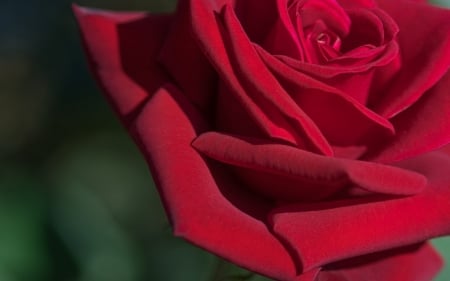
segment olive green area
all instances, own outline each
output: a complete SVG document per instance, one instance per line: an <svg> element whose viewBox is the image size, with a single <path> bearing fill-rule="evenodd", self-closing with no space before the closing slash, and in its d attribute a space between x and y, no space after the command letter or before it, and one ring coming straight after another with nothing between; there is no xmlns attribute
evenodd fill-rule
<svg viewBox="0 0 450 281"><path fill-rule="evenodd" d="M27 1L0 1L0 240L0 281L183 281L268 280L220 260L214 256L173 236L144 160L111 111L89 74L68 0L31 0ZM107 9L146 10L156 12L173 10L175 2L167 0L83 0L78 4ZM450 238L442 238L434 243L450 262ZM447 266L438 280L443 281L450 280L450 266ZM439 3L450 7L450 0Z"/></svg>

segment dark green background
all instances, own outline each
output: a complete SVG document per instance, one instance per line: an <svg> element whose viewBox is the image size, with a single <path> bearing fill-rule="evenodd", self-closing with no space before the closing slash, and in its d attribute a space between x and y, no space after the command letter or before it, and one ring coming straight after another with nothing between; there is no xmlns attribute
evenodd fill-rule
<svg viewBox="0 0 450 281"><path fill-rule="evenodd" d="M141 156L112 113L89 75L70 8L70 0L40 0L16 1L2 0L0 4L0 244L0 281L152 281L200 281L219 280L226 270L245 278L245 271L221 263L215 257L172 236L157 195L152 185L151 177ZM147 10L156 12L172 10L175 1L137 0L132 1L108 0L77 1L82 5L113 9ZM450 262L450 238L435 241L442 252ZM450 281L450 264L440 277L439 281ZM439 2L450 7L450 0ZM264 280L254 275L253 280Z"/></svg>

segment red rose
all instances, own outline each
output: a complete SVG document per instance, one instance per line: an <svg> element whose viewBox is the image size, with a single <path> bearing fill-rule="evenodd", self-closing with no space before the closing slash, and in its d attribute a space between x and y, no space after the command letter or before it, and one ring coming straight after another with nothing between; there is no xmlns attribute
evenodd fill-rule
<svg viewBox="0 0 450 281"><path fill-rule="evenodd" d="M359 281L364 280L391 281L425 281L433 278L441 266L441 259L424 240L450 233L450 156L441 152L431 152L450 142L450 11L427 4L423 1L397 0L180 0L176 13L160 15L108 12L74 7L93 71L111 103L147 159L176 235L248 269L279 280Z"/></svg>

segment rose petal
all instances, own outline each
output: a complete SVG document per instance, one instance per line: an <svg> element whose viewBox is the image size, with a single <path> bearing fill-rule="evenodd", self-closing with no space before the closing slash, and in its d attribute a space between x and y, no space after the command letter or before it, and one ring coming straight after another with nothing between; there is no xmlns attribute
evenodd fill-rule
<svg viewBox="0 0 450 281"><path fill-rule="evenodd" d="M189 1L181 0L178 4L171 27L157 60L162 64L171 77L188 97L206 114L210 114L214 108L213 101L215 100L217 85L217 74L192 35L193 32L190 17ZM232 1L234 0L211 0L210 3L217 11L225 4L233 5L240 16L240 20L245 28L247 34L256 40L261 40L262 35L259 33L270 28L272 20L269 18L277 16L273 8L277 1L269 0L265 1L264 6L254 2L260 0ZM253 13L254 7L258 4L258 13Z"/></svg>
<svg viewBox="0 0 450 281"><path fill-rule="evenodd" d="M433 279L443 266L443 260L429 243L415 245L389 251L356 258L342 263L336 267L335 265L327 269L328 272L338 273L346 277L348 281L355 280L353 281L362 280L369 275L375 281L401 281L405 280L412 281L427 281Z"/></svg>
<svg viewBox="0 0 450 281"><path fill-rule="evenodd" d="M375 67L380 67L388 65L398 56L398 45L393 41L392 44L388 44L385 51L384 55L375 60L365 64L347 65L329 65L311 64L303 63L297 60L284 56L274 56L292 68L298 71L306 73L313 77L320 78L331 78L335 77L339 75L353 75L359 73L365 72Z"/></svg>
<svg viewBox="0 0 450 281"><path fill-rule="evenodd" d="M386 166L368 162L328 157L315 154L289 146L285 145L264 142L260 140L252 140L240 138L213 132L208 132L199 136L192 144L195 148L207 156L220 162L242 168L240 175L245 177L245 182L252 185L253 189L271 198L287 201L306 201L322 199L335 193L339 190L347 188L351 183L370 192L398 195L411 195L421 192L426 184L426 180L422 175L406 170L391 166Z"/></svg>
<svg viewBox="0 0 450 281"><path fill-rule="evenodd" d="M438 151L444 152L442 153L446 153L450 155L450 145L447 145L443 147Z"/></svg>
<svg viewBox="0 0 450 281"><path fill-rule="evenodd" d="M348 36L344 39L341 51L348 52L361 46L368 45L372 45L376 47L382 46L385 42L384 33L384 23L379 17L379 16L372 11L367 9L351 9L346 11L349 15L352 23L352 27Z"/></svg>
<svg viewBox="0 0 450 281"><path fill-rule="evenodd" d="M450 72L448 72L435 87L430 90L414 105L391 120L398 132L396 136L387 142L380 143L378 148L367 154L364 158L370 161L384 162L385 163L398 161L412 157L433 150L450 143L450 97L449 93L450 85Z"/></svg>
<svg viewBox="0 0 450 281"><path fill-rule="evenodd" d="M255 46L262 59L285 89L316 124L330 142L335 145L356 145L366 143L368 138L382 139L382 138L393 134L393 125L388 121L362 105L354 99L332 87L296 71L263 50L262 48Z"/></svg>
<svg viewBox="0 0 450 281"><path fill-rule="evenodd" d="M263 42L267 36L268 32L274 25L280 15L277 10L277 6L284 1L274 0L265 0L263 4L260 0L237 0L234 5L228 4L233 7L240 22L245 30L245 32L251 40L253 42Z"/></svg>
<svg viewBox="0 0 450 281"><path fill-rule="evenodd" d="M448 70L450 66L450 10L433 6L428 4L409 0L400 0L396 1L386 0L377 0L379 6L392 16L396 21L401 31L398 36L402 60L402 68L397 77L393 80L391 85L384 91L378 95L378 100L373 103L374 110L387 118L395 116L413 104L440 80Z"/></svg>
<svg viewBox="0 0 450 281"><path fill-rule="evenodd" d="M402 165L425 175L429 183L425 191L415 196L400 198L388 198L378 197L362 199L355 199L339 202L326 202L314 204L300 204L282 207L272 213L272 220L274 231L286 245L290 246L305 271L309 269L333 262L362 255L413 244L438 236L450 234L450 178L450 157L444 154L436 153L431 153L406 162Z"/></svg>
<svg viewBox="0 0 450 281"><path fill-rule="evenodd" d="M214 16L212 7L208 7L208 1L191 1L193 27L199 43L216 68L224 82L232 91L228 94L233 95L238 102L235 106L242 106L259 127L270 137L278 138L299 144L306 143L314 150L318 150L326 154L332 153L330 146L312 122L308 120L306 116L302 116L298 108L295 116L293 116L294 104L286 103L286 99L282 96L278 99L274 97L274 92L268 93L268 89L274 89L278 91L280 95L286 95L273 79L259 69L255 72L256 61L251 60L252 64L243 66L246 56L253 54L248 49L242 36L238 37L240 33L235 32L233 37L229 36L225 42L217 21ZM239 48L232 49L231 52L242 51L247 51L245 56L239 56L242 69L234 69L237 62L234 57L229 54L225 47L238 42L242 44ZM264 82L264 86L271 86L266 89L254 81L263 81L257 78L248 80L248 70L255 75L264 75L264 78L271 79L272 83ZM244 72L244 74L237 77L235 73ZM207 29L203 28L206 24L211 27ZM241 122L249 122L244 118ZM233 24L230 20L226 24ZM282 104L285 108L279 108Z"/></svg>
<svg viewBox="0 0 450 281"><path fill-rule="evenodd" d="M282 54L302 61L309 60L304 48L304 41L302 37L297 34L302 31L297 25L296 27L291 19L288 10L287 1L277 1L277 5L276 10L278 15L277 20L269 30L268 34L265 39L261 44L264 48L272 54ZM256 40L252 42L258 43ZM284 42L281 45L280 42Z"/></svg>
<svg viewBox="0 0 450 281"><path fill-rule="evenodd" d="M172 86L168 85L154 95L147 103L138 117L132 131L149 163L153 175L176 235L180 236L243 267L282 280L294 280L295 272L294 264L287 252L259 218L264 217L270 205L256 196L240 189L230 176L213 163L207 163L190 144L198 133L206 129L204 122L200 114L185 97Z"/></svg>
<svg viewBox="0 0 450 281"><path fill-rule="evenodd" d="M310 142L308 149L312 146L317 150L327 155L331 154L331 148L325 138L310 118L302 111L282 88L267 69L254 49L251 43L245 35L231 9L227 5L223 12L224 22L226 33L222 35L228 39L232 46L230 46L230 57L235 66L242 75L241 79L249 86L247 94L255 92L254 98L262 106L266 103L265 111L271 115L279 114L288 121L284 128L289 128L289 132L295 137L297 133L301 133L301 140Z"/></svg>
<svg viewBox="0 0 450 281"><path fill-rule="evenodd" d="M210 114L214 108L213 103L217 86L217 75L195 40L192 35L192 27L190 23L190 19L188 5L188 1L179 1L177 9L174 15L174 19L158 57L158 60L170 75L171 81L176 82L185 95L189 97L196 106L206 114Z"/></svg>
<svg viewBox="0 0 450 281"><path fill-rule="evenodd" d="M132 115L152 93L166 81L166 77L160 69L155 60L166 34L172 19L169 15L150 15L145 13L133 12L123 13L84 8L73 4L73 9L78 22L86 51L89 58L91 69L104 90L106 95L123 121L128 122Z"/></svg>
<svg viewBox="0 0 450 281"><path fill-rule="evenodd" d="M428 281L433 280L442 267L443 263L442 259L430 244L425 243L423 244L415 245L359 257L332 265L321 271L316 281L358 281L370 279L372 281Z"/></svg>

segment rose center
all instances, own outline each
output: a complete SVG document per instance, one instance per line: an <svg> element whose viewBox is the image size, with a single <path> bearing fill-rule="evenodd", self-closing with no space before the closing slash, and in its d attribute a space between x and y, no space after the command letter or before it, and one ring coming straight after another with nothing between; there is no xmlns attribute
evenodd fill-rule
<svg viewBox="0 0 450 281"><path fill-rule="evenodd" d="M373 9L353 9L345 10L334 0L290 0L287 7L291 21L296 31L294 35L300 47L301 59L314 64L323 64L334 63L344 58L348 59L354 56L361 58L361 53L365 52L371 56L375 51L366 51L376 49L382 46L391 40L395 34L395 29L390 28L386 28L384 22L390 20L380 12ZM387 27L394 25L388 22Z"/></svg>
<svg viewBox="0 0 450 281"><path fill-rule="evenodd" d="M318 20L312 28L304 29L303 32L307 38L305 43L310 55L314 56L314 61L320 62L324 63L341 55L341 38L333 30L329 29L323 21Z"/></svg>
<svg viewBox="0 0 450 281"><path fill-rule="evenodd" d="M314 63L324 63L341 55L340 49L342 40L349 32L350 28L350 20L346 12L334 0L323 0L319 1L311 0L301 0L297 1L292 1L288 3L288 8L292 23L296 26L297 34L300 41L307 61Z"/></svg>

